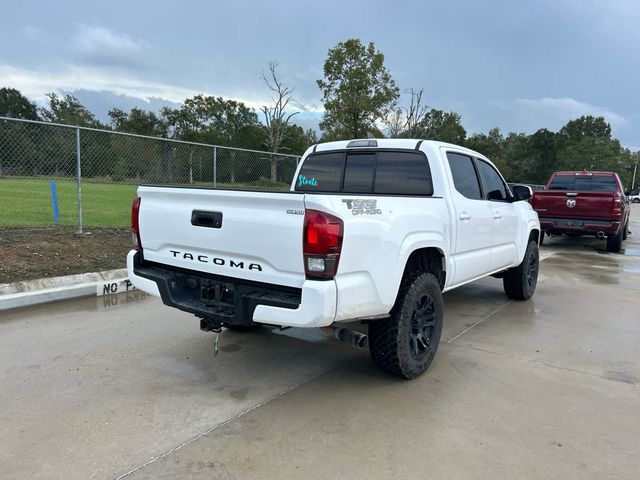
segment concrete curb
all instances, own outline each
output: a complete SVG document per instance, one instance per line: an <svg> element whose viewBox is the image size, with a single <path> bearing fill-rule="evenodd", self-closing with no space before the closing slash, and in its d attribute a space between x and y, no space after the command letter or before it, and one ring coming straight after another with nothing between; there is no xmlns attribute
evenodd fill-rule
<svg viewBox="0 0 640 480"><path fill-rule="evenodd" d="M121 283L127 280L127 269L114 270L32 280L12 283L0 284L0 311L68 299L99 294L99 287Z"/></svg>

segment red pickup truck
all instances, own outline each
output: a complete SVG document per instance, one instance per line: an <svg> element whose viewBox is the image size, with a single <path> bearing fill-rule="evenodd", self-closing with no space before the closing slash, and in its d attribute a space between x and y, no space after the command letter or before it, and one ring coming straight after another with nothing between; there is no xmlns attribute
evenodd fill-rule
<svg viewBox="0 0 640 480"><path fill-rule="evenodd" d="M563 234L574 236L591 235L601 238L607 238L607 250L611 252L620 252L622 241L626 239L629 220L629 205L619 177L615 172L589 171L563 171L554 173L549 180L544 190L534 192L531 203L538 214L542 230L548 235Z"/></svg>

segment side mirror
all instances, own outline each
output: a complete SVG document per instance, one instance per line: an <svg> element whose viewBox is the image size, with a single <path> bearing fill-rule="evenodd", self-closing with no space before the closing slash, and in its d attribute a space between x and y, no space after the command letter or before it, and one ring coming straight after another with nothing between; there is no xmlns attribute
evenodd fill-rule
<svg viewBox="0 0 640 480"><path fill-rule="evenodd" d="M490 191L487 196L488 200L494 200L501 201L506 200L504 196L504 192L498 189L496 190Z"/></svg>
<svg viewBox="0 0 640 480"><path fill-rule="evenodd" d="M529 186L525 185L521 185L514 185L511 189L516 201L522 201L527 200L531 198L533 194L533 190Z"/></svg>

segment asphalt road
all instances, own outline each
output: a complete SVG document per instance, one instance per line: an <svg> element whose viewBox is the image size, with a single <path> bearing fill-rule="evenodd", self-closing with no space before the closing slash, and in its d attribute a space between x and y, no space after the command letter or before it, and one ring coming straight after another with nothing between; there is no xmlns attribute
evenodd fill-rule
<svg viewBox="0 0 640 480"><path fill-rule="evenodd" d="M634 205L632 231L622 254L606 254L603 241L553 238L542 247L541 274L535 298L526 302L507 301L499 280L487 279L445 294L445 330L437 356L428 373L413 381L401 381L382 374L371 366L367 353L354 350L315 331L295 330L222 334L220 355L213 357L213 335L200 332L196 318L162 306L158 300L135 294L85 299L3 313L0 322L0 478L5 479L175 479L311 479L348 478L637 479L640 471L640 206Z"/></svg>

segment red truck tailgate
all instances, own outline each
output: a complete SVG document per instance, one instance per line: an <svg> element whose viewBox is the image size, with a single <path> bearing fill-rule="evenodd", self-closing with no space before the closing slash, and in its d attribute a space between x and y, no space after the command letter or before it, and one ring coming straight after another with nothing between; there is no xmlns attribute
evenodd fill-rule
<svg viewBox="0 0 640 480"><path fill-rule="evenodd" d="M540 217L569 218L575 218L599 220L607 220L613 217L612 212L614 197L614 192L572 191L545 190L535 192L533 197L532 204Z"/></svg>

